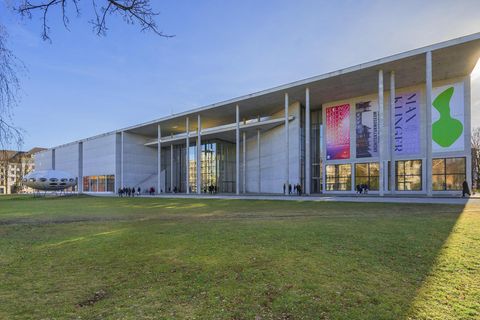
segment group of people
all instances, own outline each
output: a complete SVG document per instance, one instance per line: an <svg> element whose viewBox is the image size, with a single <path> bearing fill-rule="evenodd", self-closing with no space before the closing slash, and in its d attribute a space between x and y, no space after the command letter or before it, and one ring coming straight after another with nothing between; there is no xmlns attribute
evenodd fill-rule
<svg viewBox="0 0 480 320"><path fill-rule="evenodd" d="M302 195L302 187L300 183L293 185L293 194L300 196ZM288 194L291 195L292 193L292 186L290 183L288 186ZM287 188L286 184L284 184L283 187L283 193L286 194Z"/></svg>
<svg viewBox="0 0 480 320"><path fill-rule="evenodd" d="M356 193L359 194L368 194L369 188L370 187L366 184L357 184L356 187Z"/></svg>
<svg viewBox="0 0 480 320"><path fill-rule="evenodd" d="M119 188L118 193L119 197L124 197L122 196L129 197L134 197L136 193L136 195L140 195L141 189L139 186L138 189L127 187L122 187L124 188Z"/></svg>
<svg viewBox="0 0 480 320"><path fill-rule="evenodd" d="M136 188L123 187L118 189L118 196L121 197L134 197L135 195L139 196L141 193L141 189L140 187ZM144 191L145 194L154 195L155 193L155 189L154 187L150 187Z"/></svg>
<svg viewBox="0 0 480 320"><path fill-rule="evenodd" d="M208 193L211 194L217 193L217 186L215 186L212 184L208 186ZM204 187L204 189L205 194L207 190Z"/></svg>

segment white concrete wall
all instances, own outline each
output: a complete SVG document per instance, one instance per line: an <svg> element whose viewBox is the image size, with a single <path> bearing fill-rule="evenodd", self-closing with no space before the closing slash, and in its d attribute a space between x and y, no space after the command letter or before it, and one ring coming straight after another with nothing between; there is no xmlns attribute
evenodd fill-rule
<svg viewBox="0 0 480 320"><path fill-rule="evenodd" d="M55 148L55 169L58 170L65 171L71 174L76 177L78 177L79 161L79 150L78 143L68 145Z"/></svg>
<svg viewBox="0 0 480 320"><path fill-rule="evenodd" d="M157 149L155 148L143 146L149 140L143 136L125 132L124 134L123 149L124 181L124 186L129 187L141 188L143 190L148 188L157 186Z"/></svg>
<svg viewBox="0 0 480 320"><path fill-rule="evenodd" d="M115 175L115 133L114 133L87 140L83 142L83 176L104 175Z"/></svg>
<svg viewBox="0 0 480 320"><path fill-rule="evenodd" d="M38 171L43 170L51 170L52 168L52 150L50 149L40 152L39 152L34 155L35 169L36 170Z"/></svg>
<svg viewBox="0 0 480 320"><path fill-rule="evenodd" d="M283 123L282 125L261 133L260 144L260 152L261 162L260 166L261 174L261 193L283 193L283 185L285 182L286 158L285 127ZM289 116L295 116L293 120L289 122L289 183L293 185L301 182L300 177L300 102L294 102L289 107ZM246 163L246 186L247 192L258 192L258 169L257 146L257 138L256 133L247 139ZM283 110L273 115L275 118L284 116ZM241 172L240 177L243 178L243 167L241 163Z"/></svg>

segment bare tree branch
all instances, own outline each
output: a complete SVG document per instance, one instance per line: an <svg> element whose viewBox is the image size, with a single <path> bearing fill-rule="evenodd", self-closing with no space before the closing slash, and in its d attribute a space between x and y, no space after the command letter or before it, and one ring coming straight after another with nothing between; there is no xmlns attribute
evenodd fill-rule
<svg viewBox="0 0 480 320"><path fill-rule="evenodd" d="M94 18L90 20L97 35L105 35L108 29L107 24L107 17L115 15L121 16L127 24L138 24L142 31L151 31L162 37L168 38L173 37L160 31L155 21L156 16L158 16L158 12L153 11L151 7L150 0L92 0L92 5L94 14ZM22 16L31 18L33 14L38 11L42 13L42 38L45 40L50 40L50 30L48 20L50 9L56 7L60 7L64 26L68 29L69 21L67 7L68 4L73 4L77 16L80 14L79 5L80 0L47 0L35 2L28 0L22 0L20 5L16 9Z"/></svg>
<svg viewBox="0 0 480 320"><path fill-rule="evenodd" d="M12 109L18 104L18 96L20 89L20 83L18 75L25 71L25 66L12 52L6 45L8 35L3 27L0 24L0 148L4 149L9 146L15 145L18 147L23 143L23 131L13 125Z"/></svg>

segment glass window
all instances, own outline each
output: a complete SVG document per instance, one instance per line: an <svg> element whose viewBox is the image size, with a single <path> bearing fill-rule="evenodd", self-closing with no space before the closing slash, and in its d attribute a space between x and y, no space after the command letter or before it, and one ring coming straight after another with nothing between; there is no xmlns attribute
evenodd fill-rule
<svg viewBox="0 0 480 320"><path fill-rule="evenodd" d="M114 188L115 184L115 180L114 175L108 175L107 178L107 191L110 192L115 192Z"/></svg>
<svg viewBox="0 0 480 320"><path fill-rule="evenodd" d="M351 191L351 164L338 164L336 165L326 165L326 186L327 190L332 191Z"/></svg>
<svg viewBox="0 0 480 320"><path fill-rule="evenodd" d="M373 162L371 163L359 163L355 164L355 184L359 186L362 185L366 185L368 190L379 190L379 162Z"/></svg>
<svg viewBox="0 0 480 320"><path fill-rule="evenodd" d="M83 176L83 192L114 192L115 179L113 175L103 175L99 176ZM69 179L72 180L74 179Z"/></svg>
<svg viewBox="0 0 480 320"><path fill-rule="evenodd" d="M90 190L89 187L89 178L87 177L83 177L83 190L84 192L88 192Z"/></svg>
<svg viewBox="0 0 480 320"><path fill-rule="evenodd" d="M466 177L466 160L463 156L459 158L441 158L432 160L432 187L434 191L447 191L462 190L462 184Z"/></svg>
<svg viewBox="0 0 480 320"><path fill-rule="evenodd" d="M322 143L322 122L321 120L322 110L311 111L310 145L311 169L311 193L318 193L322 191L322 182L323 178L322 165L321 155Z"/></svg>
<svg viewBox="0 0 480 320"><path fill-rule="evenodd" d="M401 191L418 191L422 190L422 160L402 160L400 161L396 161L396 190Z"/></svg>
<svg viewBox="0 0 480 320"><path fill-rule="evenodd" d="M106 176L101 175L103 176L98 176L98 192L105 192L106 190Z"/></svg>
<svg viewBox="0 0 480 320"><path fill-rule="evenodd" d="M90 176L89 179L89 188L91 192L97 192L97 176Z"/></svg>

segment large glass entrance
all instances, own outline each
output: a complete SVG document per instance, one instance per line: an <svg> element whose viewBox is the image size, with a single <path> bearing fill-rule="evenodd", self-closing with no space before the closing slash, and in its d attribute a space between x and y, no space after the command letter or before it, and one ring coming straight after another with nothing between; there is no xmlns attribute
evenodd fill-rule
<svg viewBox="0 0 480 320"><path fill-rule="evenodd" d="M231 193L235 192L235 144L227 141L219 140L208 140L202 143L201 150L201 179L202 183L201 188L201 193ZM186 144L182 145L175 145L173 148L173 167L171 164L171 147L162 147L162 165L163 187L161 191L170 192L186 192L185 178L186 174ZM197 192L197 168L196 164L197 148L195 142L191 142L188 151L188 158L189 174L188 178L189 184L189 191L193 193Z"/></svg>

